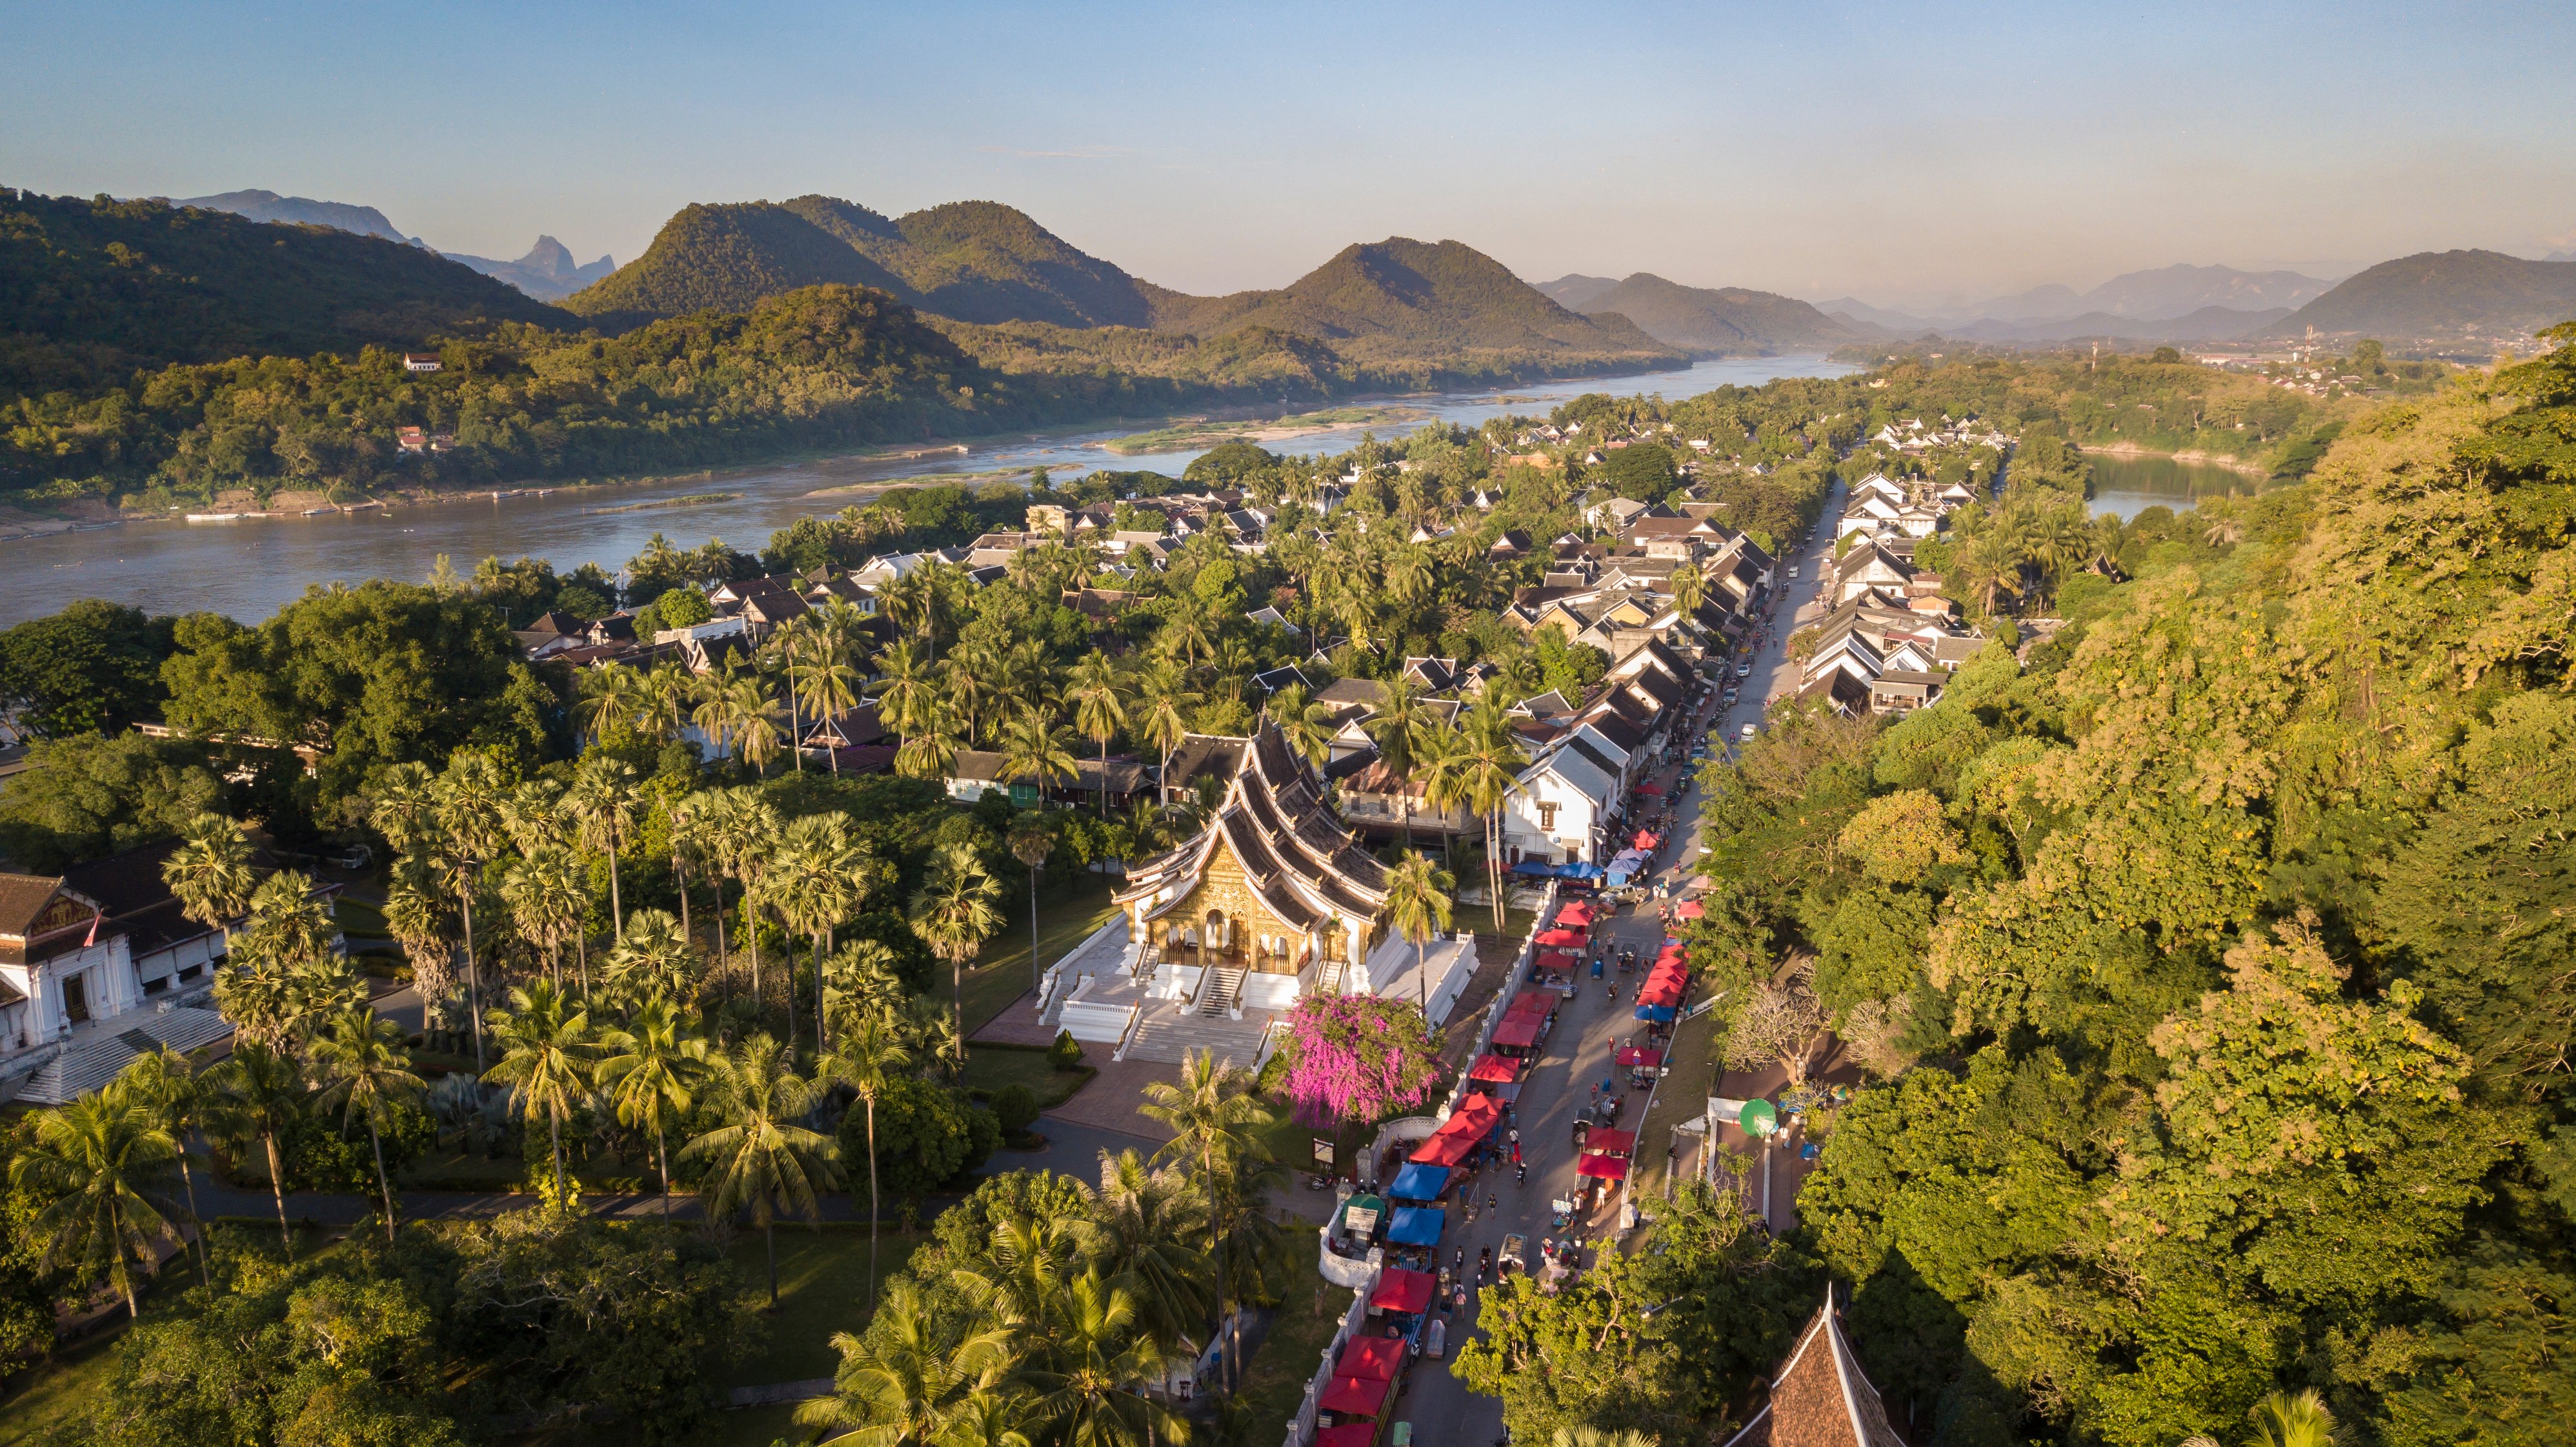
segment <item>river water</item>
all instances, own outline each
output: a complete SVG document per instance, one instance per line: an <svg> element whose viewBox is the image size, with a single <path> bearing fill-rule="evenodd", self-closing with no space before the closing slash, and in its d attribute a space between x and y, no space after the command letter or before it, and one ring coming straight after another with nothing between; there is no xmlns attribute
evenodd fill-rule
<svg viewBox="0 0 2576 1447"><path fill-rule="evenodd" d="M463 573L486 555L543 557L565 572L587 561L615 572L658 530L684 548L716 536L749 552L800 517L833 513L860 499L811 493L891 478L1048 467L1060 476L1086 469L1151 469L1176 475L1205 448L1121 456L1101 444L1153 424L1141 418L1119 427L972 441L965 451L931 456L859 455L735 469L618 487L556 490L544 497L474 495L430 504L314 517L195 524L155 520L98 530L0 542L0 562L22 585L0 595L0 626L51 613L75 598L99 597L165 614L215 610L245 621L262 620L313 584L374 578L424 579L442 553ZM1752 386L1784 376L1840 376L1856 369L1815 357L1706 360L1683 370L1389 399L1443 420L1472 426L1506 412L1535 416L1586 392L1683 398L1729 384ZM1278 452L1333 453L1355 444L1366 428L1353 427L1268 444ZM740 494L731 501L681 507L609 510L709 491ZM1379 425L1381 435L1409 429Z"/></svg>
<svg viewBox="0 0 2576 1447"><path fill-rule="evenodd" d="M2113 456L2094 454L2089 461L2092 483L2091 509L2095 515L2114 515L2126 522L2148 507L2163 505L2178 512L2192 508L2200 497L2255 492L2262 480L2224 467L2180 461L2164 456Z"/></svg>

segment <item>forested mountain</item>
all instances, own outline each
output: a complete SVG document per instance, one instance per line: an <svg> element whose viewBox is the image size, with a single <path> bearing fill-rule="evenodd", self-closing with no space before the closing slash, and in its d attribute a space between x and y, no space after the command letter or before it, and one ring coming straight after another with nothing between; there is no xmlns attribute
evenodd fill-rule
<svg viewBox="0 0 2576 1447"><path fill-rule="evenodd" d="M1654 339L1700 356L1758 356L1799 349L1813 350L1874 335L1870 330L1827 316L1808 303L1775 294L1740 288L1713 289L1684 286L1642 271L1568 306L1590 316L1618 313Z"/></svg>
<svg viewBox="0 0 2576 1447"><path fill-rule="evenodd" d="M223 211L261 222L323 226L399 242L408 241L376 207L284 196L271 191L250 189L171 201L174 206Z"/></svg>
<svg viewBox="0 0 2576 1447"><path fill-rule="evenodd" d="M2536 331L2576 315L2576 262L2539 262L2482 249L2422 253L2381 263L2355 275L2271 328L2269 336L2300 337L2312 329L2319 334L2367 334L2391 340L2433 340Z"/></svg>
<svg viewBox="0 0 2576 1447"><path fill-rule="evenodd" d="M1587 302L1617 286L1619 279L1578 274L1568 274L1553 281L1536 284L1537 289L1552 300L1571 310L1583 311Z"/></svg>
<svg viewBox="0 0 2576 1447"><path fill-rule="evenodd" d="M472 336L503 320L560 326L572 318L490 278L419 247L317 226L264 224L222 211L175 208L158 200L106 201L0 190L0 381L0 395L96 387L140 367L257 355L352 354L365 345L417 346L436 336Z"/></svg>
<svg viewBox="0 0 2576 1447"><path fill-rule="evenodd" d="M449 259L507 283L540 300L557 301L617 270L612 258L604 255L594 263L579 264L557 238L541 234L529 252L514 262L455 253L442 253Z"/></svg>
<svg viewBox="0 0 2576 1447"><path fill-rule="evenodd" d="M2213 306L2243 313L2297 307L2327 292L2333 283L2291 271L2248 272L2225 266L2176 265L2121 274L2082 295L2084 310L2098 310L2115 316L2173 318Z"/></svg>
<svg viewBox="0 0 2576 1447"><path fill-rule="evenodd" d="M768 202L717 205L689 204L664 224L643 256L565 300L565 309L615 326L704 311L743 311L770 296L817 284L863 285L898 295L906 290L899 278L793 210Z"/></svg>
<svg viewBox="0 0 2576 1447"><path fill-rule="evenodd" d="M1360 360L1474 352L1502 352L1585 361L1623 359L1644 365L1681 358L1622 317L1594 320L1563 308L1489 257L1457 241L1424 243L1401 237L1351 246L1286 288L1198 299L1156 289L1154 322L1160 328L1210 337L1253 325L1322 339Z"/></svg>
<svg viewBox="0 0 2576 1447"><path fill-rule="evenodd" d="M1974 341L2058 341L2096 337L2146 341L2183 342L2230 340L2246 336L2291 315L2286 307L2250 312L2210 305L2176 317L2143 318L2096 310L2069 317L2030 321L1979 320L1943 328L1943 335Z"/></svg>
<svg viewBox="0 0 2576 1447"><path fill-rule="evenodd" d="M1034 321L1069 327L1151 324L1150 288L1121 270L1062 241L1016 208L984 200L947 203L890 220L853 203L812 194L783 203L901 279L899 294L927 312L971 323Z"/></svg>

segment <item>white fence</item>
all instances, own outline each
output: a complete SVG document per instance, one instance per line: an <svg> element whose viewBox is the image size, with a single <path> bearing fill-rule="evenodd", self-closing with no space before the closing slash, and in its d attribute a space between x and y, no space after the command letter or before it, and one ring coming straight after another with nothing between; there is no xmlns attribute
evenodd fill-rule
<svg viewBox="0 0 2576 1447"><path fill-rule="evenodd" d="M1308 1384L1296 1418L1289 1424L1284 1447L1306 1447L1314 1440L1320 1397L1330 1386L1332 1366L1345 1343L1358 1334L1368 1314L1368 1297L1374 1286L1373 1278L1370 1286L1356 1290L1351 1308L1346 1312L1332 1340L1323 1351L1316 1373Z"/></svg>

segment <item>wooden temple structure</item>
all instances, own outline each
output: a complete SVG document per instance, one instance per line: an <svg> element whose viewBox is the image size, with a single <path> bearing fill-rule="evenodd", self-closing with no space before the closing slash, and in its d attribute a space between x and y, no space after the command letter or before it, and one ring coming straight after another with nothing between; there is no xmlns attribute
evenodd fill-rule
<svg viewBox="0 0 2576 1447"><path fill-rule="evenodd" d="M1229 771L1223 796L1202 832L1173 851L1133 869L1113 899L1128 917L1131 940L1143 942L1146 962L1296 979L1293 992L1340 993L1387 931L1385 867L1334 814L1317 773L1291 749L1276 724L1266 719L1250 739L1194 739L1214 771Z"/></svg>
<svg viewBox="0 0 2576 1447"><path fill-rule="evenodd" d="M1803 1332L1795 1348L1771 1380L1767 1402L1724 1447L1907 1447L1903 1438L1893 1429L1879 1396L1866 1377L1842 1329L1830 1284L1825 1302Z"/></svg>

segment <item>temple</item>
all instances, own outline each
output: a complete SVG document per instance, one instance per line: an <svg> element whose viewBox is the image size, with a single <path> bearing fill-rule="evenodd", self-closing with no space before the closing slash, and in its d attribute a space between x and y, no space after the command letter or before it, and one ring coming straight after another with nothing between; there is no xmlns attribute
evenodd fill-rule
<svg viewBox="0 0 2576 1447"><path fill-rule="evenodd" d="M1308 993L1418 996L1438 1021L1475 970L1472 937L1430 941L1420 953L1388 925L1386 868L1334 811L1323 780L1266 720L1252 737L1192 736L1174 756L1173 776L1222 778L1223 791L1200 832L1171 852L1136 866L1113 897L1120 915L1054 969L1038 1008L1078 1039L1117 1043L1117 1058L1176 1059L1187 1049L1204 1048L1247 1065L1261 1057L1273 1021Z"/></svg>
<svg viewBox="0 0 2576 1447"><path fill-rule="evenodd" d="M1842 1330L1831 1285L1824 1304L1810 1321L1794 1350L1772 1379L1766 1403L1724 1447L1906 1447L1903 1438L1892 1428L1880 1398L1864 1374Z"/></svg>

